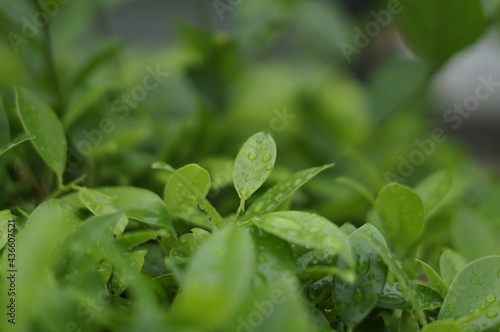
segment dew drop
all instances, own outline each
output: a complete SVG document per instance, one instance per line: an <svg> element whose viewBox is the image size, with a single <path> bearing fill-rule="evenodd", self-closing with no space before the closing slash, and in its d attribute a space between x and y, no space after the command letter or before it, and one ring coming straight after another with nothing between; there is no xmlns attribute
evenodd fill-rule
<svg viewBox="0 0 500 332"><path fill-rule="evenodd" d="M498 315L498 313L494 311L489 311L486 315L486 317L492 319L497 317Z"/></svg>
<svg viewBox="0 0 500 332"><path fill-rule="evenodd" d="M257 144L258 143L259 144L263 143L263 138L259 137L256 139Z"/></svg>
<svg viewBox="0 0 500 332"><path fill-rule="evenodd" d="M478 275L479 271L476 269L471 272L475 275Z"/></svg>
<svg viewBox="0 0 500 332"><path fill-rule="evenodd" d="M266 162L270 160L271 159L271 155L267 153L263 155L262 160L262 161Z"/></svg>
<svg viewBox="0 0 500 332"><path fill-rule="evenodd" d="M448 310L451 312L453 312L455 310L455 306L453 304L449 304L448 306Z"/></svg>
<svg viewBox="0 0 500 332"><path fill-rule="evenodd" d="M269 171L272 170L273 166L273 165L270 164L266 166L265 169Z"/></svg>
<svg viewBox="0 0 500 332"><path fill-rule="evenodd" d="M316 234L320 232L321 230L321 228L317 227L313 227L309 229L309 232L312 234Z"/></svg>
<svg viewBox="0 0 500 332"><path fill-rule="evenodd" d="M387 294L383 296L383 300L388 303L395 304L397 305L402 304L405 302L404 298L396 294Z"/></svg>
<svg viewBox="0 0 500 332"><path fill-rule="evenodd" d="M361 302L363 300L364 296L364 292L362 288L358 287L355 291L353 297L356 302Z"/></svg>
<svg viewBox="0 0 500 332"><path fill-rule="evenodd" d="M363 275L367 273L370 267L370 260L369 256L363 253L358 253L360 254L356 254L357 261L356 268L356 272L361 275Z"/></svg>
<svg viewBox="0 0 500 332"><path fill-rule="evenodd" d="M487 301L485 302L492 303L496 300L496 296L493 294L488 294L485 299Z"/></svg>
<svg viewBox="0 0 500 332"><path fill-rule="evenodd" d="M369 229L366 229L364 233L369 236L373 236L373 232Z"/></svg>
<svg viewBox="0 0 500 332"><path fill-rule="evenodd" d="M248 155L248 159L253 161L254 160L255 160L257 156L256 155L254 152L250 152Z"/></svg>

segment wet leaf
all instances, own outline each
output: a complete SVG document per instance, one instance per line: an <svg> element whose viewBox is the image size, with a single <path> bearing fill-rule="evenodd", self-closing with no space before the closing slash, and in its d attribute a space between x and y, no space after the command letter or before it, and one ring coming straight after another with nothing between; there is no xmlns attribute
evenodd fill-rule
<svg viewBox="0 0 500 332"><path fill-rule="evenodd" d="M258 189L259 189L269 176L274 166L276 158L276 145L270 134L259 132L248 139L243 145L236 158L234 168L233 179L235 188L241 200L239 212L244 213L244 202Z"/></svg>
<svg viewBox="0 0 500 332"><path fill-rule="evenodd" d="M343 259L348 266L352 267L354 263L352 252L346 236L339 228L328 220L318 215L304 212L292 211L287 211L283 212L273 212L262 216L262 217L253 219L253 223L258 227L282 239L313 249L335 252Z"/></svg>
<svg viewBox="0 0 500 332"><path fill-rule="evenodd" d="M348 240L354 254L356 277L354 283L347 283L342 278L334 277L334 288L333 295L336 305L338 314L347 325L352 329L362 322L375 306L382 291L386 280L388 268L383 262L376 249L359 234L367 232L377 239L381 243L385 243L383 236L372 225L364 225L349 235ZM342 269L346 268L345 263L340 259L337 266Z"/></svg>
<svg viewBox="0 0 500 332"><path fill-rule="evenodd" d="M430 287L438 293L443 298L446 296L448 289L447 287L442 280L435 270L430 266L424 262L423 262L419 260L416 260L420 262L429 281L430 285Z"/></svg>
<svg viewBox="0 0 500 332"><path fill-rule="evenodd" d="M388 241L395 249L398 253L408 247L408 244L412 242L421 231L424 225L424 208L422 202L417 194L411 189L396 183L392 183L385 186L379 193L376 200L376 209L380 218L383 233Z"/></svg>
<svg viewBox="0 0 500 332"><path fill-rule="evenodd" d="M62 177L65 167L67 155L67 143L63 126L52 109L34 93L26 89L20 89L16 91L16 101L17 109L23 125L27 133L36 137L31 141L38 153L43 159L57 175L59 179L59 183L62 184Z"/></svg>
<svg viewBox="0 0 500 332"><path fill-rule="evenodd" d="M443 252L440 257L439 263L441 275L443 281L448 287L452 282L458 272L467 264L467 260L463 256L457 252L451 249L446 248Z"/></svg>
<svg viewBox="0 0 500 332"><path fill-rule="evenodd" d="M333 164L323 166L309 169L307 169L296 173L287 179L277 184L268 190L253 203L246 212L243 219L250 219L253 217L271 212L288 198L292 194L303 185L319 173L328 168L333 166Z"/></svg>
<svg viewBox="0 0 500 332"><path fill-rule="evenodd" d="M477 327L479 331L487 330L496 327L500 326L500 256L489 256L474 261L466 265L455 277L447 295L444 301L438 317L441 319L456 318L462 328L470 328Z"/></svg>

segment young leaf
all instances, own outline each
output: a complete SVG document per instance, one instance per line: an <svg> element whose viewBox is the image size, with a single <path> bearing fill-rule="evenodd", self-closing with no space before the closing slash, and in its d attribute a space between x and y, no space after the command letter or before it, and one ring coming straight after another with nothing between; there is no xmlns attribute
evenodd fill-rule
<svg viewBox="0 0 500 332"><path fill-rule="evenodd" d="M428 279L430 284L430 288L437 292L443 299L446 296L448 289L442 280L434 269L423 261L418 260L416 260L420 262Z"/></svg>
<svg viewBox="0 0 500 332"><path fill-rule="evenodd" d="M188 268L183 284L183 289L174 302L170 317L177 322L193 324L203 330L215 330L226 322L228 318L232 316L249 292L251 279L254 273L255 263L255 253L250 234L239 227L232 227L216 231L213 236L204 241L196 252Z"/></svg>
<svg viewBox="0 0 500 332"><path fill-rule="evenodd" d="M446 285L450 285L457 274L467 263L467 261L462 255L455 251L447 248L446 247L440 257L439 264L441 275L443 281Z"/></svg>
<svg viewBox="0 0 500 332"><path fill-rule="evenodd" d="M31 140L35 138L35 136L26 134L25 134L17 137L6 146L2 148L1 146L0 149L0 156L8 151L13 148L22 143L26 141Z"/></svg>
<svg viewBox="0 0 500 332"><path fill-rule="evenodd" d="M259 132L251 137L244 143L237 156L235 161L233 177L235 188L241 200L239 211L240 215L244 210L244 203L265 181L269 176L274 166L276 158L276 145L270 134Z"/></svg>
<svg viewBox="0 0 500 332"><path fill-rule="evenodd" d="M189 215L189 211L197 208L198 204L198 200L186 186L180 178L179 176L183 177L204 196L206 196L210 189L211 182L209 173L206 170L195 164L189 164L175 171L178 176L172 176L166 185L164 195L165 204L170 214L174 216L179 215Z"/></svg>
<svg viewBox="0 0 500 332"><path fill-rule="evenodd" d="M119 211L114 205L108 196L102 193L95 190L85 188L81 188L79 192L80 198L83 204L95 215L104 215L112 213ZM114 230L114 234L117 236L121 236L125 229L128 224L128 219L124 214L117 223Z"/></svg>
<svg viewBox="0 0 500 332"><path fill-rule="evenodd" d="M426 219L434 213L445 198L452 186L453 182L453 172L450 170L442 170L432 174L421 182L415 189L421 198L424 205Z"/></svg>
<svg viewBox="0 0 500 332"><path fill-rule="evenodd" d="M343 279L336 276L334 280L334 287L333 296L338 310L338 314L347 325L352 329L363 321L375 306L379 297L382 292L387 276L387 267L382 261L376 249L360 235L365 232L369 232L381 243L385 243L383 236L371 225L366 224L349 235L348 240L354 254L356 266L355 268L356 274L355 282L351 284L344 282ZM339 260L337 266L342 269L346 267L343 261Z"/></svg>
<svg viewBox="0 0 500 332"><path fill-rule="evenodd" d="M258 198L249 208L244 215L244 219L248 220L256 216L271 212L304 184L316 175L326 169L334 165L330 164L297 172L289 178L275 185Z"/></svg>
<svg viewBox="0 0 500 332"><path fill-rule="evenodd" d="M56 174L59 182L62 186L62 177L65 167L67 155L67 143L63 127L53 110L42 100L34 93L26 89L16 90L16 101L17 109L23 125L27 133L36 137L31 141L38 153Z"/></svg>
<svg viewBox="0 0 500 332"><path fill-rule="evenodd" d="M461 316L466 316L460 324L464 327L480 326L482 330L487 330L496 327L500 324L500 256L490 256L481 258L470 263L463 268L456 276L443 303L438 318L442 319L455 318L460 319Z"/></svg>
<svg viewBox="0 0 500 332"><path fill-rule="evenodd" d="M185 187L196 199L199 206L218 227L222 227L224 225L224 221L222 217L213 206L206 198L206 193L201 192L190 180L174 169L169 165L163 162L157 162L152 165L152 168L157 169L164 170L173 173L170 182L174 177L178 179ZM201 182L197 184L204 186L203 183L207 179L205 175L199 175L207 171L197 165L193 164L189 171L185 171L191 174L193 172L197 174L202 178L205 177L205 180L196 180Z"/></svg>
<svg viewBox="0 0 500 332"><path fill-rule="evenodd" d="M328 220L318 215L304 212L292 211L287 211L283 212L273 212L251 220L255 225L267 232L287 241L311 248L319 250L329 251L337 253L350 268L354 265L354 261L351 249L346 236L337 226Z"/></svg>
<svg viewBox="0 0 500 332"><path fill-rule="evenodd" d="M417 194L411 189L396 183L391 183L382 188L377 197L376 202L376 209L380 218L382 229L389 243L392 244L397 252L406 248L422 230L424 223L424 208L422 202Z"/></svg>

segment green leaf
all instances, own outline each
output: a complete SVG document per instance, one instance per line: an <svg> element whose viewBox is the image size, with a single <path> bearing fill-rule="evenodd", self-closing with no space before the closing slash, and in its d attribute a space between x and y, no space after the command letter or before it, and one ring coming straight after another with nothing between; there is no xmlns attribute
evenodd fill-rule
<svg viewBox="0 0 500 332"><path fill-rule="evenodd" d="M442 332L444 331L449 332L461 332L461 330L457 324L452 320L439 320L426 325L422 330L422 332Z"/></svg>
<svg viewBox="0 0 500 332"><path fill-rule="evenodd" d="M333 298L335 300L339 315L342 319L351 329L361 323L375 306L382 291L387 277L387 267L382 261L376 249L359 234L366 232L370 232L380 243L385 243L383 236L371 225L365 224L351 234L348 238L349 243L353 251L356 265L355 269L356 273L356 278L354 283L347 283L341 278L335 276L334 283ZM341 270L346 267L344 262L340 260L337 265Z"/></svg>
<svg viewBox="0 0 500 332"><path fill-rule="evenodd" d="M417 194L411 189L396 183L391 183L382 188L377 197L376 202L376 209L380 218L383 234L385 234L389 243L392 244L397 252L404 250L416 237L421 231L424 225L424 208L422 202Z"/></svg>
<svg viewBox="0 0 500 332"><path fill-rule="evenodd" d="M10 211L11 210L2 210L4 211L0 211L0 251L7 244L8 240L9 233L14 234L14 233L9 232L9 221L13 219L12 215Z"/></svg>
<svg viewBox="0 0 500 332"><path fill-rule="evenodd" d="M16 301L19 301L18 314L26 317L30 317L39 310L38 304L42 303L43 290L51 286L52 276L53 272L51 268L62 261L62 255L66 252L60 249L81 221L75 214L63 207L59 200L53 199L45 202L40 205L32 212L23 229L16 235L17 261L16 269L23 272L18 274L16 282L18 289L25 289L29 292L17 292L17 297Z"/></svg>
<svg viewBox="0 0 500 332"><path fill-rule="evenodd" d="M425 315L418 300L414 285L411 282L407 274L394 254L390 252L386 245L373 236L374 230L369 229L359 235L363 237L376 249L383 260L388 266L390 270L398 281L400 282L402 291L405 297L409 300L418 320L419 320L420 324L425 325L426 321Z"/></svg>
<svg viewBox="0 0 500 332"><path fill-rule="evenodd" d="M333 164L323 166L300 171L296 173L287 179L277 184L268 190L253 203L245 213L244 218L247 220L253 217L271 212L283 202L292 194L303 185L319 173L328 168L333 166Z"/></svg>
<svg viewBox="0 0 500 332"><path fill-rule="evenodd" d="M200 189L195 185L206 187L206 182L208 178L208 189L210 186L209 174L202 168L194 164L188 165L184 168L187 175L192 177L192 179L198 184L193 184L191 180L182 175L179 171L175 171L171 166L162 162L157 162L152 165L152 168L163 170L173 173L169 183L173 178L177 178L196 200L199 206L218 227L222 227L224 225L224 221L222 217L213 206L206 198L206 193L200 191ZM175 186L175 190L179 190L180 186Z"/></svg>
<svg viewBox="0 0 500 332"><path fill-rule="evenodd" d="M211 184L210 175L206 170L195 164L189 164L175 171L178 176L171 176L165 188L164 197L165 203L170 214L174 216L184 216L188 218L191 210L197 210L198 202L197 198L193 195L191 190L186 186L179 176L181 176L185 179L190 182L192 186L204 196L208 194Z"/></svg>
<svg viewBox="0 0 500 332"><path fill-rule="evenodd" d="M129 249L149 241L156 240L159 236L164 235L165 230L161 231L148 229L131 232L125 233L121 238L117 240L117 243L121 245L124 249Z"/></svg>
<svg viewBox="0 0 500 332"><path fill-rule="evenodd" d="M295 271L295 261L291 250L289 244L285 241L268 233L264 232L255 226L251 226L249 229L256 248L256 255L259 259L257 261L257 271L265 280L267 284L269 284L280 281L283 276L284 271L292 272Z"/></svg>
<svg viewBox="0 0 500 332"><path fill-rule="evenodd" d="M167 213L163 200L155 193L146 189L128 186L118 186L114 187L109 187L93 188L92 190L100 193L106 196L108 201L117 209L126 209L126 214L129 218L151 226L162 227L168 229L172 235L176 234L170 218ZM74 193L66 196L60 201L71 207L74 211L86 207L82 202L78 193Z"/></svg>
<svg viewBox="0 0 500 332"><path fill-rule="evenodd" d="M27 134L25 134L17 137L6 146L2 148L0 148L0 156L8 151L13 148L22 143L26 141L31 140L35 138L35 136Z"/></svg>
<svg viewBox="0 0 500 332"><path fill-rule="evenodd" d="M58 175L59 184L62 184L62 177L65 167L67 155L67 143L63 127L53 110L42 100L34 93L26 89L16 90L16 101L17 109L23 125L27 133L36 137L31 142L39 154L50 167Z"/></svg>
<svg viewBox="0 0 500 332"><path fill-rule="evenodd" d="M79 192L80 198L84 205L95 215L105 215L113 213L118 211L119 209L116 208L110 198L104 194L98 191L90 189L85 188L81 188ZM118 222L115 227L114 234L118 237L122 235L125 229L128 224L128 218L124 215Z"/></svg>
<svg viewBox="0 0 500 332"><path fill-rule="evenodd" d="M433 69L436 69L447 61L452 55L475 42L484 33L486 26L485 18L479 1L475 0L464 0L458 2L454 0L442 0L438 1L430 0L421 0L417 1L409 0L401 0L401 12L397 15L403 30L405 37L411 44L415 50L431 64ZM460 20L455 19L460 16Z"/></svg>
<svg viewBox="0 0 500 332"><path fill-rule="evenodd" d="M478 332L500 326L500 256L489 256L474 261L465 266L455 277L441 308L438 318L441 319L456 318L463 328L468 328L477 327Z"/></svg>
<svg viewBox="0 0 500 332"><path fill-rule="evenodd" d="M5 112L2 98L0 95L0 148L4 146L7 146L10 142L11 133L10 132L10 127L7 116Z"/></svg>
<svg viewBox="0 0 500 332"><path fill-rule="evenodd" d="M392 282L390 283L386 283L384 287L383 292L378 301L377 307L388 309L412 309L412 304L411 299L408 299L408 294L405 290L405 288L401 282ZM439 308L442 303L442 299L440 295L429 287L423 285L411 283L414 295L420 308L423 310L433 310Z"/></svg>
<svg viewBox="0 0 500 332"><path fill-rule="evenodd" d="M459 271L467 264L467 260L459 253L451 249L446 248L443 252L440 257L439 264L441 276L445 284L449 286Z"/></svg>
<svg viewBox="0 0 500 332"><path fill-rule="evenodd" d="M138 250L129 253L125 255L125 259L128 263L124 266L120 266L120 268L114 271L112 276L111 289L113 294L118 295L122 294L129 286L131 282L135 279L141 270L144 264L145 255L147 254L147 250Z"/></svg>
<svg viewBox="0 0 500 332"><path fill-rule="evenodd" d="M442 170L434 173L419 183L415 190L419 195L424 205L426 218L429 218L439 207L449 192L452 186L454 174L451 170Z"/></svg>
<svg viewBox="0 0 500 332"><path fill-rule="evenodd" d="M111 252L115 251L114 242L114 231L120 221L124 218L125 214L123 210L120 210L111 214L95 216L86 220L77 227L68 239L63 248L63 252L68 256L64 262L64 266L66 273L63 278L66 281L81 287L93 285L94 280L88 277L97 273L99 265L105 260L109 259Z"/></svg>
<svg viewBox="0 0 500 332"><path fill-rule="evenodd" d="M420 262L429 281L431 289L435 290L443 299L446 296L448 289L440 277L434 269L423 261L418 260L416 260Z"/></svg>
<svg viewBox="0 0 500 332"><path fill-rule="evenodd" d="M187 271L183 285L183 289L174 302L170 317L173 321L192 324L204 330L213 330L222 325L231 317L242 303L250 289L250 283L255 267L255 254L250 234L239 227L232 227L216 231L212 236L202 243L192 259Z"/></svg>
<svg viewBox="0 0 500 332"><path fill-rule="evenodd" d="M287 211L283 212L274 212L252 219L254 224L265 231L287 241L311 248L319 250L329 251L337 253L350 268L354 265L354 261L351 249L346 236L337 226L328 220L318 215L304 212L292 211Z"/></svg>
<svg viewBox="0 0 500 332"><path fill-rule="evenodd" d="M259 132L251 137L244 143L237 156L235 161L233 177L235 187L241 201L239 213L244 212L244 203L266 180L269 176L274 166L276 158L276 145L270 134Z"/></svg>

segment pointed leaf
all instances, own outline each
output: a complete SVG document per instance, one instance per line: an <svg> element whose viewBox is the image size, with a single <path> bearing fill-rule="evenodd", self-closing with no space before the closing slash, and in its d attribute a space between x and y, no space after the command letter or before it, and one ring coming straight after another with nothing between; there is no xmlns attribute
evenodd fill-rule
<svg viewBox="0 0 500 332"><path fill-rule="evenodd" d="M440 256L439 265L442 279L446 285L450 285L455 277L462 268L467 264L467 260L459 253L451 249L446 248Z"/></svg>
<svg viewBox="0 0 500 332"><path fill-rule="evenodd" d="M27 133L37 137L31 141L38 153L57 175L61 184L62 182L62 177L65 167L67 155L67 143L63 126L52 109L34 93L25 89L16 90L16 101L17 109L23 125Z"/></svg>
<svg viewBox="0 0 500 332"><path fill-rule="evenodd" d="M448 289L447 287L442 280L435 270L430 266L424 262L423 262L419 260L416 260L420 262L428 279L430 284L430 288L437 292L443 298L446 296Z"/></svg>
<svg viewBox="0 0 500 332"><path fill-rule="evenodd" d="M304 184L314 177L316 175L326 169L333 166L333 164L308 169L296 173L284 181L280 182L268 190L253 203L246 212L243 219L250 219L253 217L271 212Z"/></svg>
<svg viewBox="0 0 500 332"><path fill-rule="evenodd" d="M354 261L351 249L346 236L337 226L328 220L318 215L304 212L292 211L287 211L283 212L273 212L252 220L255 225L265 231L290 242L314 249L334 252L338 254L350 268L354 265Z"/></svg>
<svg viewBox="0 0 500 332"><path fill-rule="evenodd" d="M26 141L31 140L35 138L35 136L27 134L25 134L17 137L6 146L2 148L0 146L0 156L8 151L13 148L22 143Z"/></svg>
<svg viewBox="0 0 500 332"><path fill-rule="evenodd" d="M450 170L443 170L434 173L422 181L415 189L421 198L424 205L426 218L433 214L439 207L447 195L451 188L453 183L453 172Z"/></svg>

